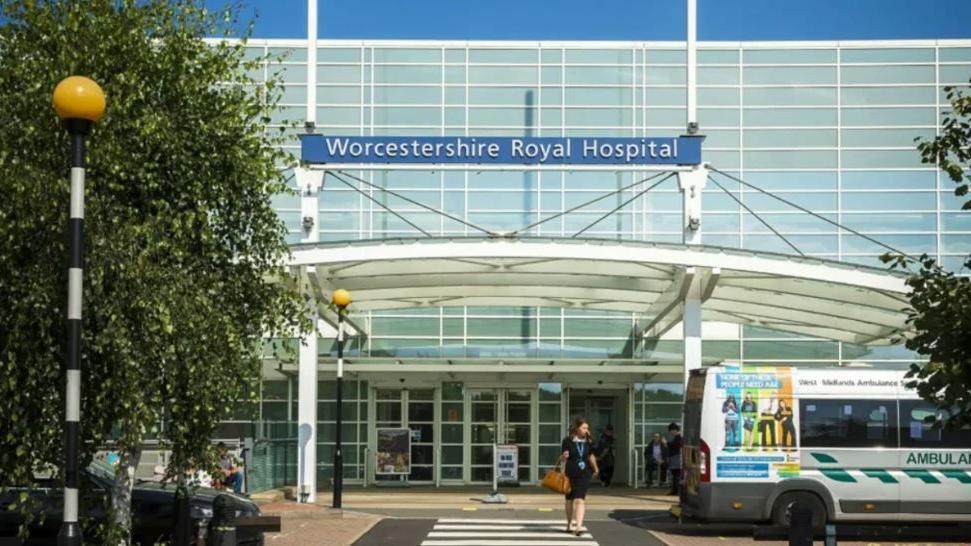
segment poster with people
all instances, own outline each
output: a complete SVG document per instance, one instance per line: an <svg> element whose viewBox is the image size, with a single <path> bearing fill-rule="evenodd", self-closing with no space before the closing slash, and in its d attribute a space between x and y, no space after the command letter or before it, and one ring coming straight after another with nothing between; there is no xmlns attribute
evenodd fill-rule
<svg viewBox="0 0 971 546"><path fill-rule="evenodd" d="M721 452L716 458L715 465L716 476L724 478L762 478L799 476L799 460L796 430L797 414L793 408L793 384L791 370L787 368L745 368L727 368L716 376L716 386L723 424L724 436L719 439Z"/></svg>
<svg viewBox="0 0 971 546"><path fill-rule="evenodd" d="M408 475L411 471L410 465L411 431L407 428L380 428L376 429L377 437L376 462L375 475Z"/></svg>

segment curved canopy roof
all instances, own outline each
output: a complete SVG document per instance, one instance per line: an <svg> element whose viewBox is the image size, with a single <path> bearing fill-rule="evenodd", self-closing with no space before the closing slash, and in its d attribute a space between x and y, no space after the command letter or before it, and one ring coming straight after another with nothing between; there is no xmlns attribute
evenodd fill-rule
<svg viewBox="0 0 971 546"><path fill-rule="evenodd" d="M643 316L638 326L641 335L659 336L680 322L684 296L690 292L702 301L702 320L747 324L859 344L886 344L906 330L906 277L885 270L820 259L716 247L592 239L534 238L454 238L388 239L294 245L290 266L323 296L340 287L351 291L356 310L378 310L430 306L538 306L637 312Z"/></svg>

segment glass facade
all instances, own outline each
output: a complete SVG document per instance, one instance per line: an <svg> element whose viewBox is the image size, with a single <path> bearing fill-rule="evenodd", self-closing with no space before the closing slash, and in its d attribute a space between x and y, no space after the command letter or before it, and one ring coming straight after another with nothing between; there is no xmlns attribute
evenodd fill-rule
<svg viewBox="0 0 971 546"><path fill-rule="evenodd" d="M740 43L699 44L698 93L700 133L706 135L703 158L714 166L904 252L936 256L947 268L958 269L971 249L971 222L947 177L921 162L913 140L933 137L947 105L944 86L967 87L971 71L971 42ZM317 132L333 135L602 136L677 136L685 131L686 59L683 44L669 43L358 42L320 41L316 66L308 66L306 49L296 41L250 41L247 51L253 56L271 55L262 75L280 74L284 81L283 106L273 125L301 124L306 115L308 70L317 74ZM349 355L376 358L679 358L682 346L677 337L651 340L639 354L630 353L627 342L637 315L550 308L468 308L403 309L352 317L371 332L366 340L353 340ZM428 446L414 445L415 481L433 481L436 467L442 480L489 480L492 442L528 438L537 451L520 455L527 476L553 451L562 421L559 392L540 388L503 392L437 381L423 394L370 390L377 422L419 428ZM642 178L635 172L388 171L350 172L355 176L493 231L512 231ZM832 365L858 361L903 368L914 356L901 347L862 347L759 328L722 325L705 332L704 356L756 364ZM883 248L722 177L718 182L808 255L875 266ZM320 241L356 240L421 236L414 228L332 176L327 178L319 200ZM674 178L590 228L583 236L624 240L681 242L682 201ZM791 248L721 189L709 183L703 195L703 244L791 254ZM636 447L676 415L677 385L636 383L631 399ZM344 414L358 419L345 426L347 477L362 477L369 387L362 381ZM477 235L473 229L361 184L360 189L433 235ZM641 190L638 186L524 233L569 237ZM279 195L275 204L294 244L302 237L300 197ZM262 419L281 419L285 408L274 398L280 387L264 388ZM321 388L321 442L326 441L330 400ZM298 156L300 129L289 128L288 149ZM325 442L318 451L323 470L330 461ZM333 354L332 340L320 340L321 354Z"/></svg>
<svg viewBox="0 0 971 546"><path fill-rule="evenodd" d="M948 267L958 269L971 248L971 227L947 178L921 162L913 139L934 137L940 116L948 107L944 86L967 87L971 71L971 47L965 43L941 45L922 43L780 44L700 44L698 101L701 133L706 135L706 162L904 252L936 256ZM682 134L685 116L685 53L679 44L620 43L593 47L575 43L460 43L320 42L317 53L317 128L321 133L354 135L671 136ZM370 316L371 336L360 350L370 356L651 356L622 354L631 316L546 309L467 309L398 311ZM494 231L511 231L637 180L635 172L464 172L440 171L353 172L365 180ZM736 183L721 178L720 183L808 255L874 265L883 248ZM331 176L320 197L320 240L325 241L417 236L418 231ZM768 340L757 328L705 346L712 355L756 361L797 360L820 361L910 358L900 351L874 351L771 334ZM673 178L585 232L589 237L680 242L681 197ZM791 248L722 190L709 184L703 198L704 244L789 253ZM265 74L281 74L286 83L280 122L304 120L307 94L306 49L251 42L252 56L267 54L285 61L267 63ZM476 235L473 229L362 185L363 190L433 235ZM526 232L531 235L571 236L642 189L637 187ZM276 204L294 243L301 238L299 197L285 195ZM298 129L293 129L290 150L298 154ZM662 344L660 349L675 355L681 348Z"/></svg>

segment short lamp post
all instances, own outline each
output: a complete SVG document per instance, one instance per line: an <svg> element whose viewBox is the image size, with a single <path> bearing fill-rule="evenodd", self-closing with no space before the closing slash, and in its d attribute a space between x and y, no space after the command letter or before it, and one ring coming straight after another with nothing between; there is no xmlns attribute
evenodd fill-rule
<svg viewBox="0 0 971 546"><path fill-rule="evenodd" d="M337 368L336 391L336 422L335 445L333 468L333 508L342 508L342 500L343 463L342 450L342 392L344 335L344 317L348 306L352 301L350 293L342 288L332 292L332 303L337 309L338 320L337 325Z"/></svg>
<svg viewBox="0 0 971 546"><path fill-rule="evenodd" d="M71 138L70 205L68 265L68 291L66 325L66 378L65 455L63 516L57 542L59 546L81 546L82 534L78 520L79 462L80 432L79 428L81 371L80 366L82 320L83 236L85 166L85 139L94 123L100 120L105 111L105 96L98 84L84 76L72 76L60 81L53 93L53 107Z"/></svg>

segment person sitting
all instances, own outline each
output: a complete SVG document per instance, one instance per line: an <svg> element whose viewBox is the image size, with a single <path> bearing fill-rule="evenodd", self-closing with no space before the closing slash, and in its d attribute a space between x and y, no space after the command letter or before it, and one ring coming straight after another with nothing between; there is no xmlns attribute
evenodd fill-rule
<svg viewBox="0 0 971 546"><path fill-rule="evenodd" d="M217 447L219 458L218 464L223 477L220 481L223 487L232 487L234 494L241 494L243 477L235 457L229 451L224 442L218 442Z"/></svg>

